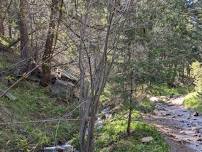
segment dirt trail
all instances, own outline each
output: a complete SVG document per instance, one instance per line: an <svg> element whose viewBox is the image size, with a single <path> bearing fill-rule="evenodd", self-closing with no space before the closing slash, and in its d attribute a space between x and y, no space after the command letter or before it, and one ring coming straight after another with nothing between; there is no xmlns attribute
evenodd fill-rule
<svg viewBox="0 0 202 152"><path fill-rule="evenodd" d="M202 152L202 115L198 115L192 111L185 109L182 105L184 98L182 97L176 97L178 98L173 98L169 99L167 103L164 103L156 102L155 110L153 114L145 115L144 117L146 121L156 126L159 130L165 137L166 141L168 142L171 147L171 152Z"/></svg>

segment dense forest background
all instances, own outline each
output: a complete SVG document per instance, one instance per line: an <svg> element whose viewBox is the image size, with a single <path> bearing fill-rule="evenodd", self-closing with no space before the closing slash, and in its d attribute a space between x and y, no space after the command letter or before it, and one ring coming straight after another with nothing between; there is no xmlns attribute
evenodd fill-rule
<svg viewBox="0 0 202 152"><path fill-rule="evenodd" d="M156 128L147 121L144 121L144 115L154 113L155 103L149 99L154 96L172 98L178 96L184 96L182 105L193 110L198 115L202 110L201 94L202 90L201 44L202 38L202 2L197 0L87 0L0 0L0 151L42 151L44 147L60 145L67 142L76 149L82 152L135 151L142 151L165 152L169 151L169 146ZM145 138L150 141L141 141Z"/></svg>

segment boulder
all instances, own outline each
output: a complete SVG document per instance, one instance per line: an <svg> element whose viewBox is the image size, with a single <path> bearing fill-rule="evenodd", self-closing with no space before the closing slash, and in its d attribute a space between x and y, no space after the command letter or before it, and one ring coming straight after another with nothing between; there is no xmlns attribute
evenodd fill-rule
<svg viewBox="0 0 202 152"><path fill-rule="evenodd" d="M194 116L196 117L200 115L199 114L198 112L194 112L193 115Z"/></svg>
<svg viewBox="0 0 202 152"><path fill-rule="evenodd" d="M141 142L144 143L148 143L152 141L153 141L153 137L152 137L148 136L150 137L145 137L141 139Z"/></svg>
<svg viewBox="0 0 202 152"><path fill-rule="evenodd" d="M102 118L98 118L95 123L95 125L98 130L102 128L103 128L103 122L104 124L103 120L100 119Z"/></svg>
<svg viewBox="0 0 202 152"><path fill-rule="evenodd" d="M50 91L52 96L57 97L69 99L73 96L74 83L73 85L71 82L68 82L61 80L56 79L55 82L50 85Z"/></svg>

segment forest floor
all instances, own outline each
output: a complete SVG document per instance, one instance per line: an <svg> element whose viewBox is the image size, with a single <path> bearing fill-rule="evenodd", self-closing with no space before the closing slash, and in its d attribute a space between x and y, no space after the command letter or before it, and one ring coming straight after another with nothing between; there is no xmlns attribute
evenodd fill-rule
<svg viewBox="0 0 202 152"><path fill-rule="evenodd" d="M175 98L171 98L166 102L156 102L155 105L155 109L152 115L150 114L143 116L147 123L148 122L154 125L163 135L170 146L171 150L171 152L201 152L202 150L202 115L199 114L187 109L183 106L184 97L180 96Z"/></svg>

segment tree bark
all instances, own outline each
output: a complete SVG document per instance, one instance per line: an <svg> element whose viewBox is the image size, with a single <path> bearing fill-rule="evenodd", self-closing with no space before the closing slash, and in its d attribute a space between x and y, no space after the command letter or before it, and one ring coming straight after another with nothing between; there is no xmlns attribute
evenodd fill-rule
<svg viewBox="0 0 202 152"><path fill-rule="evenodd" d="M20 34L21 44L20 42L21 58L24 59L28 59L29 55L30 55L29 48L29 43L28 26L28 5L27 0L20 0L20 7L19 18Z"/></svg>
<svg viewBox="0 0 202 152"><path fill-rule="evenodd" d="M127 132L128 137L131 133L131 126L132 112L132 100L133 96L132 98L133 94L133 73L131 69L130 80L130 94L129 109L128 117Z"/></svg>
<svg viewBox="0 0 202 152"><path fill-rule="evenodd" d="M51 9L50 19L48 31L47 37L45 45L45 48L42 59L43 63L42 66L43 74L43 78L41 82L42 87L43 86L47 86L48 85L50 81L51 67L52 56L54 52L53 46L56 35L56 25L59 18L58 16L59 10L59 4L61 0L52 0Z"/></svg>
<svg viewBox="0 0 202 152"><path fill-rule="evenodd" d="M4 21L0 13L0 35L4 35Z"/></svg>
<svg viewBox="0 0 202 152"><path fill-rule="evenodd" d="M3 13L4 15L3 8L4 7L3 4L4 0L3 0L1 1L0 2L0 35L4 35L4 20Z"/></svg>

